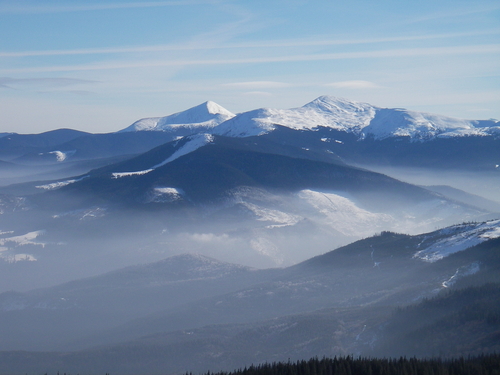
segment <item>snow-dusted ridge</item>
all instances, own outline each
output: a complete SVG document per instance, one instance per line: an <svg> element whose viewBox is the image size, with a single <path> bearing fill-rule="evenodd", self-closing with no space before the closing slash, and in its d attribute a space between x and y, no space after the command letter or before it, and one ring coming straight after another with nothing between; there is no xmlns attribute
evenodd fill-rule
<svg viewBox="0 0 500 375"><path fill-rule="evenodd" d="M130 126L120 131L122 132L145 131L158 131L173 132L180 128L191 128L193 132L206 131L235 116L234 114L212 101L208 101L197 106L181 112L175 113L169 116L152 118L145 118L137 121Z"/></svg>
<svg viewBox="0 0 500 375"><path fill-rule="evenodd" d="M276 124L298 130L310 130L321 126L333 128L337 130L354 132L358 133L362 128L367 126L375 115L375 107L368 104L330 97L322 96L300 108L286 109L286 110L266 108L243 113L238 115L215 128L213 132L217 134L236 137L244 137L264 134L274 130Z"/></svg>
<svg viewBox="0 0 500 375"><path fill-rule="evenodd" d="M367 103L359 102L331 96L322 96L299 108L285 109L262 108L242 113L228 118L208 131L215 134L233 137L241 137L256 136L272 132L278 125L297 130L311 130L324 127L355 134L362 138L372 136L376 139L382 139L390 137L407 137L418 140L423 140L438 137L484 136L500 134L500 123L495 120L480 121L459 119L443 116L400 109L381 108ZM151 130L163 130L152 119L150 124L144 123L144 128Z"/></svg>
<svg viewBox="0 0 500 375"><path fill-rule="evenodd" d="M414 258L418 258L428 262L434 262L452 254L466 249L479 244L488 240L500 237L500 220L494 220L481 223L470 223L457 225L443 229L437 232L431 237L426 238L421 244L426 247L414 254ZM445 238L433 242L433 238L445 235ZM425 245L429 241L431 245Z"/></svg>
<svg viewBox="0 0 500 375"><path fill-rule="evenodd" d="M391 137L407 137L417 140L424 140L439 137L455 137L500 135L500 122L496 120L466 120L396 108L382 108L366 103L330 96L322 96L301 107L288 109L261 108L235 115L214 102L209 101L187 110L164 117L140 119L120 132L147 131L160 131L174 133L182 129L187 129L192 133L209 133L233 137L241 137L256 136L272 132L278 125L297 130L311 130L324 127L355 134L362 138L373 136L376 140Z"/></svg>
<svg viewBox="0 0 500 375"><path fill-rule="evenodd" d="M51 183L48 184L35 186L36 188L40 189L49 190L53 190L62 187L66 186L73 183L78 182L91 176L87 175L77 179L73 179L62 181Z"/></svg>

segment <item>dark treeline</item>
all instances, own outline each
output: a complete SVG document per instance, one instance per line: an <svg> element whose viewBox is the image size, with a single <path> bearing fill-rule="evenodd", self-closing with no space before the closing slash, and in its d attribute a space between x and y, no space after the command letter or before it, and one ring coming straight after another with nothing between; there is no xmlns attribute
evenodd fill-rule
<svg viewBox="0 0 500 375"><path fill-rule="evenodd" d="M230 372L207 373L206 375L500 375L500 354L490 354L475 357L451 359L420 359L403 357L396 359L354 358L350 356L330 359L330 358L304 360L295 362L282 363L262 364Z"/></svg>

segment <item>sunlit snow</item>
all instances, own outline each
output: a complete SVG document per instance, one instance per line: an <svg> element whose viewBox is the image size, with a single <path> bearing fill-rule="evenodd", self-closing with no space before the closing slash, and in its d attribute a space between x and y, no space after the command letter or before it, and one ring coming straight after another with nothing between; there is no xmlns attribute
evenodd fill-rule
<svg viewBox="0 0 500 375"><path fill-rule="evenodd" d="M179 158L180 157L190 153L207 144L213 141L213 136L209 134L199 134L190 136L188 141L180 148L176 151L168 158L162 162L152 167L153 170L160 167Z"/></svg>
<svg viewBox="0 0 500 375"><path fill-rule="evenodd" d="M209 134L197 134L192 136L187 137L188 139L186 143L172 154L171 156L162 162L153 166L149 169L139 171L131 172L116 172L112 173L112 178L115 179L132 176L143 175L148 173L179 158L180 157L190 153L207 144L213 141L213 136Z"/></svg>
<svg viewBox="0 0 500 375"><path fill-rule="evenodd" d="M51 155L55 155L56 159L58 162L62 162L64 161L70 156L74 155L76 152L76 150L66 151L61 151L57 150L55 151L51 151L46 153L47 154ZM45 153L38 153L41 156L45 155Z"/></svg>
<svg viewBox="0 0 500 375"><path fill-rule="evenodd" d="M386 226L393 224L394 220L390 215L370 212L359 207L351 200L338 194L315 191L307 189L298 193L298 197L305 201L313 207L324 216L327 224L343 234L348 236L373 235L376 228Z"/></svg>
<svg viewBox="0 0 500 375"><path fill-rule="evenodd" d="M146 203L152 203L150 202L159 203L167 203L181 200L184 193L181 189L174 188L170 187L155 187L146 199Z"/></svg>
<svg viewBox="0 0 500 375"><path fill-rule="evenodd" d="M194 131L207 130L214 127L227 120L235 116L234 114L214 102L209 101L189 109L185 111L176 113L165 117L147 118L136 121L135 123L120 132L143 131L158 131L173 132L178 129L183 128L188 128Z"/></svg>
<svg viewBox="0 0 500 375"><path fill-rule="evenodd" d="M62 161L66 160L67 157L72 155L75 154L76 150L74 150L65 152L59 151L53 151L48 153L56 155L56 158L58 162L62 162Z"/></svg>
<svg viewBox="0 0 500 375"><path fill-rule="evenodd" d="M257 216L257 220L262 221L266 221L272 223L266 227L270 229L288 226L292 226L298 223L302 218L301 216L295 215L277 210L268 208L261 207L251 203L247 202L240 203L247 208L253 213Z"/></svg>
<svg viewBox="0 0 500 375"><path fill-rule="evenodd" d="M415 253L414 257L429 262L434 262L439 260L454 253L465 250L470 247L474 246L491 239L500 237L500 220L495 220L482 223L462 224L458 225L439 231L437 235L441 233L448 236L441 240L434 242L429 246ZM423 243L425 247L425 241Z"/></svg>
<svg viewBox="0 0 500 375"><path fill-rule="evenodd" d="M500 126L496 126L497 121L491 121L489 126L483 126L479 121L459 119L443 116L400 109L391 109L381 108L365 103L329 96L322 96L302 107L282 110L278 109L265 108L254 110L240 114L214 128L213 133L236 137L244 137L260 135L273 131L277 125L299 130L312 130L320 127L324 127L356 134L362 138L372 134L377 140L395 136L406 137L417 140L439 137L485 136L500 132ZM328 137L320 139L325 142L329 141ZM339 143L343 142L334 140Z"/></svg>
<svg viewBox="0 0 500 375"><path fill-rule="evenodd" d="M132 172L118 172L112 173L112 177L113 179L117 179L119 178L146 174L154 170L155 169L149 169L140 171Z"/></svg>
<svg viewBox="0 0 500 375"><path fill-rule="evenodd" d="M359 132L359 130L368 125L375 114L375 108L366 103L361 103L335 98L323 96L302 107L284 110L267 108L248 112L238 115L215 128L213 133L229 136L243 137L264 134L274 129L276 124L294 129L313 129L319 126L329 127L339 130L349 130Z"/></svg>

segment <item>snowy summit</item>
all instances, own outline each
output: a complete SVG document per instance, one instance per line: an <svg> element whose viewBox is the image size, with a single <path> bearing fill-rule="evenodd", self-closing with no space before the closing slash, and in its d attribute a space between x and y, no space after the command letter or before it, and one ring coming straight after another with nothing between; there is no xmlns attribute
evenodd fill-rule
<svg viewBox="0 0 500 375"><path fill-rule="evenodd" d="M380 108L367 103L329 96L322 96L299 108L283 109L261 108L235 115L217 104L209 101L185 111L159 118L146 118L138 121L121 132L144 131L161 131L174 133L180 130L188 130L192 133L209 133L233 137L241 137L256 136L272 132L277 125L297 130L313 130L319 127L324 127L355 134L361 138L370 137L381 139L392 137L407 137L413 140L425 140L442 137L485 136L500 134L500 123L495 120L466 120L396 108Z"/></svg>
<svg viewBox="0 0 500 375"><path fill-rule="evenodd" d="M173 114L165 117L145 118L137 121L130 126L120 131L122 132L145 131L162 131L169 132L177 130L180 128L191 128L197 131L208 130L235 116L235 115L219 105L211 101L208 101L199 105L184 111Z"/></svg>
<svg viewBox="0 0 500 375"><path fill-rule="evenodd" d="M481 136L500 133L500 127L498 121L493 120L485 121L465 120L401 109L380 108L369 104L330 96L322 96L303 106L285 110L265 108L242 113L216 127L213 133L236 137L243 137L263 134L274 130L275 126L279 125L298 130L313 129L319 127L325 127L356 134L362 138L370 135L377 139L399 136L409 137L413 139L430 139L436 137L470 136L470 135Z"/></svg>

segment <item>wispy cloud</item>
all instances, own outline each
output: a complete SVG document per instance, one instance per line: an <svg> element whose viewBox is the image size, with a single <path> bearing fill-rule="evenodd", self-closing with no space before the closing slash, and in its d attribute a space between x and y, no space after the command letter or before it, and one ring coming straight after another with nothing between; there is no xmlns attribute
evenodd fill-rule
<svg viewBox="0 0 500 375"><path fill-rule="evenodd" d="M466 16L470 16L474 14L489 13L495 11L500 10L500 4L478 6L478 3L471 3L472 7L470 8L457 8L451 11L450 10L446 11L432 13L422 16L415 18L412 20L406 20L407 23L419 23L428 21L433 20L439 20L449 18L457 18Z"/></svg>
<svg viewBox="0 0 500 375"><path fill-rule="evenodd" d="M96 92L84 90L76 90L56 89L48 89L44 90L36 90L32 91L38 94L48 95L59 94L63 94L67 97L69 95L82 97L87 96L91 96L96 94Z"/></svg>
<svg viewBox="0 0 500 375"><path fill-rule="evenodd" d="M204 43L190 43L163 45L100 48L80 49L50 50L44 50L16 51L12 52L6 51L0 51L0 57L19 57L42 56L83 55L115 54L153 52L186 51L216 49L233 49L256 48L281 48L292 47L346 45L371 44L394 42L403 42L423 40L455 38L485 35L496 35L500 34L500 29L498 30L492 30L472 32L407 36L378 38L354 39L304 39L263 41L240 43L226 43L217 45ZM241 20L239 23L231 24L233 28L241 25Z"/></svg>
<svg viewBox="0 0 500 375"><path fill-rule="evenodd" d="M358 89L368 89L379 88L380 86L372 82L363 80L351 80L347 81L342 81L330 83L324 85L327 86L337 88Z"/></svg>
<svg viewBox="0 0 500 375"><path fill-rule="evenodd" d="M21 4L17 3L9 4L0 4L0 13L58 13L71 12L94 11L122 9L141 8L163 7L176 6L187 6L199 4L216 4L222 2L215 0L180 0L178 1L163 1L119 3L98 3L82 5L43 5Z"/></svg>
<svg viewBox="0 0 500 375"><path fill-rule="evenodd" d="M269 81L249 81L247 82L239 82L222 84L221 86L230 88L245 89L262 89L281 88L288 87L291 85L286 83L281 82Z"/></svg>
<svg viewBox="0 0 500 375"><path fill-rule="evenodd" d="M450 55L495 54L500 53L500 44L488 44L484 45L480 45L422 48L394 49L374 51L346 52L322 54L308 54L277 56L264 56L244 58L198 59L174 60L152 60L121 62L113 62L96 64L53 66L22 68L3 69L0 71L4 74L38 72L56 72L79 71L105 70L162 67L171 66L212 65L253 64L295 62L320 61L350 59L385 58L397 58L431 56Z"/></svg>
<svg viewBox="0 0 500 375"><path fill-rule="evenodd" d="M251 96L255 96L268 97L273 95L269 92L261 91L251 91L243 93L243 95Z"/></svg>
<svg viewBox="0 0 500 375"><path fill-rule="evenodd" d="M72 78L61 78L57 77L53 78L23 78L23 79L7 77L0 77L0 87L12 88L12 86L20 86L51 87L66 87L75 85L96 83L98 81L87 80Z"/></svg>

